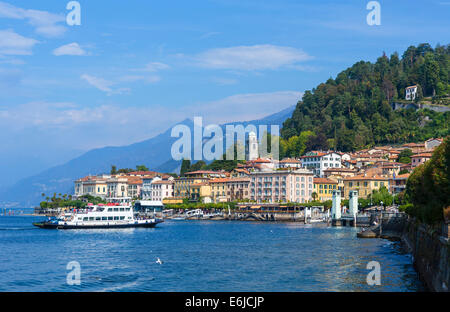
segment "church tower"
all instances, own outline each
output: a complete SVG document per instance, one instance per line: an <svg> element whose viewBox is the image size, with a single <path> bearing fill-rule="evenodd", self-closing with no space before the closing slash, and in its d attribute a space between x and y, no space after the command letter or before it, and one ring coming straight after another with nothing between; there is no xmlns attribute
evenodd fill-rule
<svg viewBox="0 0 450 312"><path fill-rule="evenodd" d="M248 138L248 160L253 160L257 159L259 155L258 144L257 136L254 132L250 132Z"/></svg>

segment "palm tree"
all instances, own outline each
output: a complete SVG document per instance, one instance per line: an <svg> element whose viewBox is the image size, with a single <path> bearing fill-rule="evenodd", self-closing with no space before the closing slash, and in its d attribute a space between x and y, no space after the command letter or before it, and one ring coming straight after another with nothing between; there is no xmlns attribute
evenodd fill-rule
<svg viewBox="0 0 450 312"><path fill-rule="evenodd" d="M312 196L314 201L316 201L316 199L318 196L319 195L315 192L314 192L310 195Z"/></svg>

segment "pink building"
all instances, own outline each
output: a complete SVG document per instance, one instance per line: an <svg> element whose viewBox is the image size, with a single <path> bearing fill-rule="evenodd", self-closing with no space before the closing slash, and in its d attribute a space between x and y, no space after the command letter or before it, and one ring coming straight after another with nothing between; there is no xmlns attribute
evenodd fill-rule
<svg viewBox="0 0 450 312"><path fill-rule="evenodd" d="M250 173L250 199L259 202L263 202L263 201L271 203L280 202L292 202L305 203L311 200L311 195L313 191L313 172L303 168L295 170L279 170L255 172Z"/></svg>
<svg viewBox="0 0 450 312"><path fill-rule="evenodd" d="M431 159L432 155L432 153L428 152L424 152L426 153L421 153L411 156L411 162L412 168L414 168L422 164L428 160Z"/></svg>

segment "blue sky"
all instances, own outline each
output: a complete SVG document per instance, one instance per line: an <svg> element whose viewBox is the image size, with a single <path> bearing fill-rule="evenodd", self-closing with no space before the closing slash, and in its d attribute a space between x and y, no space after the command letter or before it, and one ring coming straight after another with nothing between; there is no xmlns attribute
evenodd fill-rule
<svg viewBox="0 0 450 312"><path fill-rule="evenodd" d="M449 43L450 1L423 1L399 0L381 1L381 26L369 26L366 22L368 1L242 1L228 0L206 1L81 1L81 26L66 25L66 6L69 1L56 0L22 1L0 1L0 167L7 177L0 181L1 186L72 158L89 149L109 145L124 145L149 138L182 120L200 115L208 122L222 122L254 119L276 112L296 103L302 93L360 60L373 61L383 53L402 52L409 46L428 41L432 46Z"/></svg>

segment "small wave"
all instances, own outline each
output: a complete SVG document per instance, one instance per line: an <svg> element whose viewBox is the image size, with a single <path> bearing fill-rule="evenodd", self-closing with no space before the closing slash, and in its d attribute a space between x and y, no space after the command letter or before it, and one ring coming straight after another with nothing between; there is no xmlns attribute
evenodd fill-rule
<svg viewBox="0 0 450 312"><path fill-rule="evenodd" d="M7 231L11 230L12 231L27 230L34 230L37 228L32 227L16 228L10 227L12 228L0 228L0 231Z"/></svg>

